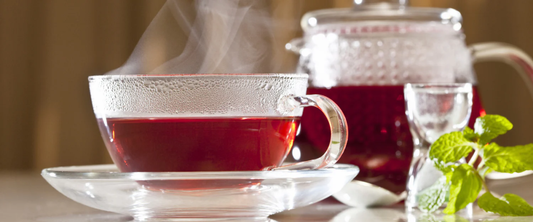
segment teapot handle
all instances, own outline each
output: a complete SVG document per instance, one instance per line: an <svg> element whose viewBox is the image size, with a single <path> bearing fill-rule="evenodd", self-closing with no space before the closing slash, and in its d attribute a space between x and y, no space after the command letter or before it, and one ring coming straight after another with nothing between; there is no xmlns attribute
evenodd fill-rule
<svg viewBox="0 0 533 222"><path fill-rule="evenodd" d="M469 48L471 52L474 63L479 62L487 62L497 61L506 63L513 67L518 73L524 81L529 92L533 99L533 60L524 52L518 48L509 44L504 43L492 42L488 42L486 43L479 43L471 45Z"/></svg>

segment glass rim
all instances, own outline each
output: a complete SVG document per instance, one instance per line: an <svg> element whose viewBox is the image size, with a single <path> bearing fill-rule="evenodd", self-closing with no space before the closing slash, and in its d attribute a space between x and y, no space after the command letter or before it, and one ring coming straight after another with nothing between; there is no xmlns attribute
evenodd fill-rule
<svg viewBox="0 0 533 222"><path fill-rule="evenodd" d="M433 87L442 88L444 87L455 88L467 86L472 86L472 83L407 83L403 85L406 86L410 86L414 88L426 88Z"/></svg>
<svg viewBox="0 0 533 222"><path fill-rule="evenodd" d="M179 180L202 179L206 180L227 179L266 179L289 178L320 177L329 177L340 174L352 174L359 171L359 167L349 164L336 164L332 166L314 170L289 170L255 171L202 171L180 172L119 172L114 164L107 164L103 165L90 165L84 166L56 167L43 169L41 173L42 177L51 177L57 179L71 179L108 180L112 179L141 181L152 180Z"/></svg>
<svg viewBox="0 0 533 222"><path fill-rule="evenodd" d="M179 78L216 77L228 78L233 77L263 78L268 77L281 77L300 78L307 79L310 75L303 73L204 73L206 74L199 73L194 74L130 74L108 75L92 75L88 77L89 81L94 80L110 79L133 78L175 78Z"/></svg>
<svg viewBox="0 0 533 222"><path fill-rule="evenodd" d="M447 93L468 92L472 92L473 85L470 83L408 83L404 85L404 90L422 91L431 90L444 90L441 92Z"/></svg>

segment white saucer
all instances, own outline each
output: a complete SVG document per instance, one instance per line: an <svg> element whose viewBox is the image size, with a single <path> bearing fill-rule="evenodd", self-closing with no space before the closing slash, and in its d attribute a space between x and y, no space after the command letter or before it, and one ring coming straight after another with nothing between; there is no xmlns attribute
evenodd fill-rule
<svg viewBox="0 0 533 222"><path fill-rule="evenodd" d="M132 216L137 220L145 220L151 218L193 219L224 218L253 218L258 219L265 218L272 214L317 202L329 196L338 191L358 174L359 170L356 166L345 164L338 164L334 166L318 170L245 171L223 172L192 172L120 173L114 165L100 165L50 168L42 170L42 175L53 187L66 196L82 204L98 209Z"/></svg>

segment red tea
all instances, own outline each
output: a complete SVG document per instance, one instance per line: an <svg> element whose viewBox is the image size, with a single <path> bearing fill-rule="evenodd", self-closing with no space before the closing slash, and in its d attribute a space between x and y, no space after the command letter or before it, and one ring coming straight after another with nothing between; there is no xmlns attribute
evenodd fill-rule
<svg viewBox="0 0 533 222"><path fill-rule="evenodd" d="M263 170L278 166L282 163L292 146L299 123L299 118L291 117L256 117L244 118L231 117L225 118L117 118L97 119L113 161L122 172L204 171L226 171Z"/></svg>
<svg viewBox="0 0 533 222"><path fill-rule="evenodd" d="M399 193L405 190L406 182L413 152L413 143L405 113L405 103L403 95L403 85L396 86L352 86L334 87L330 89L320 88L308 88L308 94L320 94L328 97L335 101L345 114L348 125L349 135L347 146L339 162L353 164L359 166L361 170L357 178L383 187L391 191ZM305 109L302 119L302 134L300 140L305 140L323 153L326 149L330 138L329 125L321 112L315 109ZM476 87L474 88L472 113L469 125L472 127L476 118L483 112Z"/></svg>

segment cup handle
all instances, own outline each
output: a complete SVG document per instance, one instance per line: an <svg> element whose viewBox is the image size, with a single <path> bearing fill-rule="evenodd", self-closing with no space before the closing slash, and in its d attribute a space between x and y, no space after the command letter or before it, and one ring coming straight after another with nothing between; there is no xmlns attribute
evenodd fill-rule
<svg viewBox="0 0 533 222"><path fill-rule="evenodd" d="M299 162L295 163L285 164L279 167L274 168L271 170L290 170L313 169L319 169L325 167L334 165L340 158L346 146L348 134L348 130L345 117L338 105L328 98L321 95L307 95L303 96L287 96L282 98L280 102L286 107L284 108L295 109L301 107L315 107L321 110L327 118L330 126L331 133L331 137L328 149L322 156L316 159Z"/></svg>

